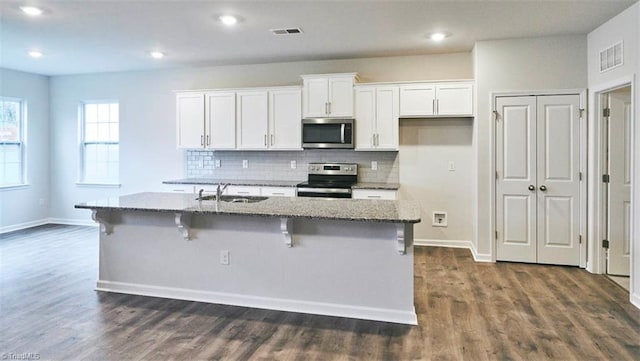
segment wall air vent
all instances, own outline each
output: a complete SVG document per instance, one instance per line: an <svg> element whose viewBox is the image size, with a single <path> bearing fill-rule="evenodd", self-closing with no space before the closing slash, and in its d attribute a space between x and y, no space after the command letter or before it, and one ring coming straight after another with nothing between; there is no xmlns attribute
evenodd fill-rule
<svg viewBox="0 0 640 361"><path fill-rule="evenodd" d="M292 35L299 34L303 33L302 29L298 28L283 28L281 29L270 29L271 32L275 35Z"/></svg>
<svg viewBox="0 0 640 361"><path fill-rule="evenodd" d="M621 41L605 49L600 52L600 72L605 72L615 68L623 65L623 42Z"/></svg>

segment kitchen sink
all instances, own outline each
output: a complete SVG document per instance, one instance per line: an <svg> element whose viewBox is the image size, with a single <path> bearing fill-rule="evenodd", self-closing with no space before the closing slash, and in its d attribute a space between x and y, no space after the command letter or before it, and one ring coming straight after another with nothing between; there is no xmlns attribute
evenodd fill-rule
<svg viewBox="0 0 640 361"><path fill-rule="evenodd" d="M220 201L224 202L235 203L255 203L263 201L269 198L268 197L256 196L238 196L224 195L220 197ZM205 195L200 198L196 198L196 200L211 200L216 201L216 195Z"/></svg>

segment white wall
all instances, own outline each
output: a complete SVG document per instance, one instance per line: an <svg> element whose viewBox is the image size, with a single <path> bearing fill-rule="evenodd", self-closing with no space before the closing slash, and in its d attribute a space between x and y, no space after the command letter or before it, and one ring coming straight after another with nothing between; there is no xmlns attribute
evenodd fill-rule
<svg viewBox="0 0 640 361"><path fill-rule="evenodd" d="M437 55L340 60L194 68L143 72L127 72L51 77L51 128L52 136L51 159L55 166L51 173L52 196L51 217L58 220L86 220L89 216L88 212L74 209L73 205L78 201L104 198L122 193L129 193L153 189L159 186L162 180L181 178L184 172L183 153L175 149L175 102L173 90L301 84L300 74L343 72L359 72L362 82L456 79L467 79L472 77L472 62L469 52ZM121 166L120 170L122 189L82 187L75 185L79 158L77 140L77 111L80 101L93 99L114 99L120 101ZM469 153L462 155L458 164L461 169L470 168L473 160ZM430 161L437 162L435 158L425 157L425 170L417 170L429 177Z"/></svg>
<svg viewBox="0 0 640 361"><path fill-rule="evenodd" d="M638 79L640 72L640 4L637 3L588 34L588 82L590 90L601 91L609 87L623 84L631 81L634 87L635 95L635 114L634 173L632 202L633 218L631 281L631 301L640 308L640 169L640 126L638 122L640 118L640 95ZM596 256L590 267L594 272L605 272L605 255L597 240L601 235L597 225L598 208L596 203L599 183L596 172L590 180L590 196L592 213L589 221L591 233L596 237L596 242L592 242L589 252ZM599 72L599 52L622 39L624 46L624 57L622 66L603 73ZM591 91L589 108L590 136L590 147L589 151L591 168L598 169L597 150L600 146L597 136L599 119L596 113L595 93Z"/></svg>
<svg viewBox="0 0 640 361"><path fill-rule="evenodd" d="M522 39L515 39L477 42L474 51L474 69L477 88L477 114L474 132L477 174L477 229L474 233L474 247L478 257L486 260L490 259L494 245L490 208L493 201L490 195L493 176L491 172L491 118L491 92L520 91L558 89L574 89L587 87L587 45L586 36L563 36Z"/></svg>
<svg viewBox="0 0 640 361"><path fill-rule="evenodd" d="M467 246L472 238L474 208L470 207L473 201L473 171L474 157L472 144L473 118L449 119L401 119L400 124L400 164L399 173L401 186L400 195L403 199L420 199L422 222L415 225L414 234L417 243L452 245ZM448 227L432 227L432 215L434 211L447 211ZM455 171L448 171L449 160L455 163Z"/></svg>
<svg viewBox="0 0 640 361"><path fill-rule="evenodd" d="M49 180L49 77L4 69L0 69L0 96L20 98L27 101L27 121L26 158L28 186L15 189L0 189L0 232L21 228L45 222L48 216Z"/></svg>

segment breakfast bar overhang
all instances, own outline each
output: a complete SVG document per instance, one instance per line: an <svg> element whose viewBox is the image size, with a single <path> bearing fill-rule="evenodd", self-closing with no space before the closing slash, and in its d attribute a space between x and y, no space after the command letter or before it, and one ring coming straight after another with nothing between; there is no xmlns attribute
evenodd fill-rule
<svg viewBox="0 0 640 361"><path fill-rule="evenodd" d="M94 220L100 224L100 243L98 291L114 292L296 312L411 324L417 324L413 300L413 224L421 221L418 204L413 201L319 199L274 197L252 203L218 202L214 200L199 201L191 194L157 193L139 193L102 201L79 203L75 208L90 209Z"/></svg>

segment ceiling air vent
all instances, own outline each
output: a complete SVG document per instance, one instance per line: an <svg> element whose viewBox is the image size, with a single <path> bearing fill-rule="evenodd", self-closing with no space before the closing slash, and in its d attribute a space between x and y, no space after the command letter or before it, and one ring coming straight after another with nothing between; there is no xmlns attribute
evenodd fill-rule
<svg viewBox="0 0 640 361"><path fill-rule="evenodd" d="M620 66L623 65L623 42L621 41L605 49L600 52L600 72L605 72Z"/></svg>
<svg viewBox="0 0 640 361"><path fill-rule="evenodd" d="M282 29L271 29L270 31L275 35L292 35L304 33L303 32L300 28L284 28Z"/></svg>

